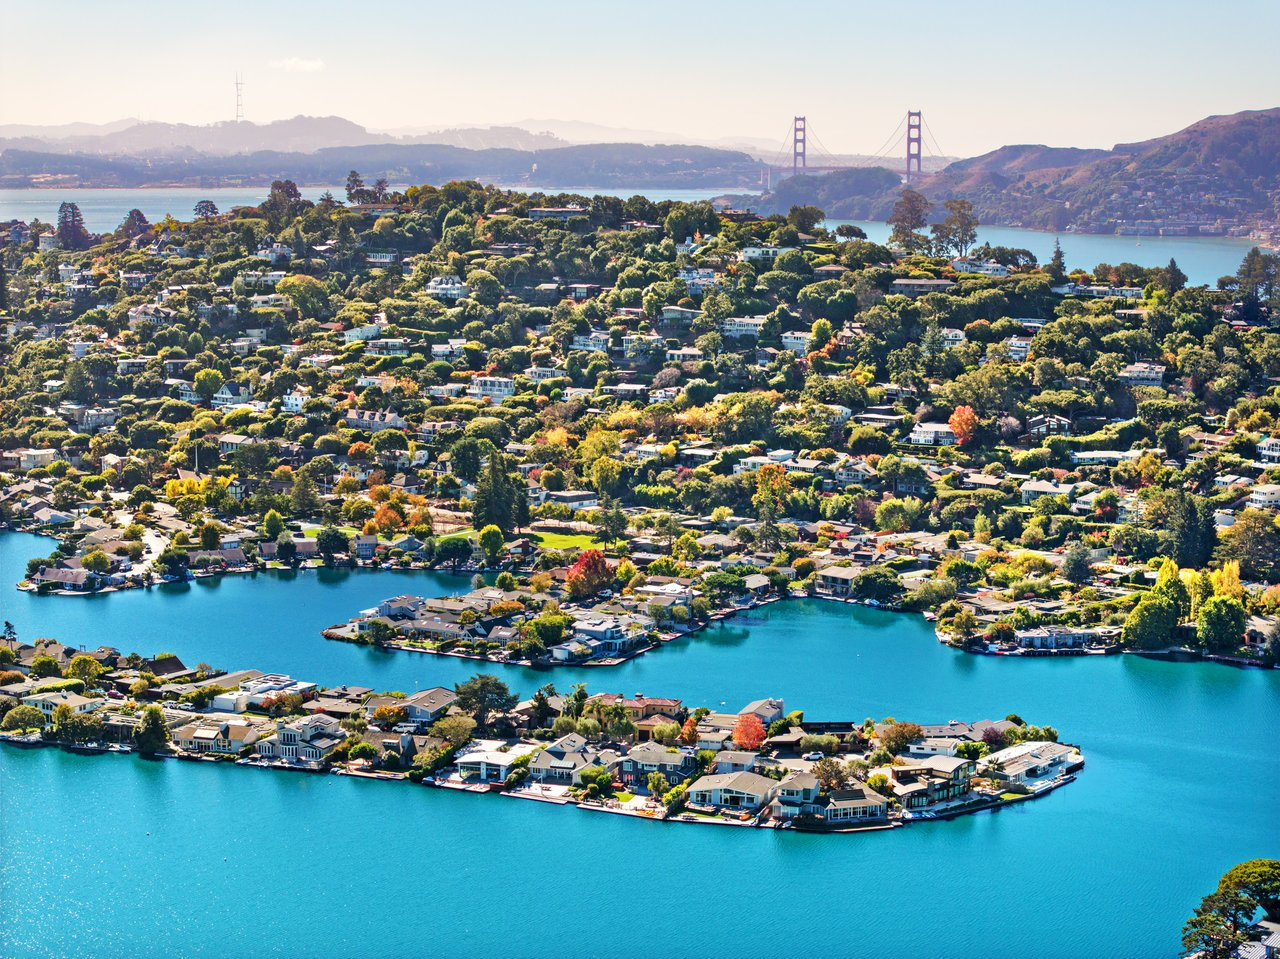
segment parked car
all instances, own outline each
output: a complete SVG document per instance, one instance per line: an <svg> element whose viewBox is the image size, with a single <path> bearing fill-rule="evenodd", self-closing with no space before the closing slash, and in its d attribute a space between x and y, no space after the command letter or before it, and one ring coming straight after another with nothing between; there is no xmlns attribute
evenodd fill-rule
<svg viewBox="0 0 1280 959"><path fill-rule="evenodd" d="M813 751L803 755L802 759L806 761L817 761L823 758L824 754L819 751Z"/></svg>

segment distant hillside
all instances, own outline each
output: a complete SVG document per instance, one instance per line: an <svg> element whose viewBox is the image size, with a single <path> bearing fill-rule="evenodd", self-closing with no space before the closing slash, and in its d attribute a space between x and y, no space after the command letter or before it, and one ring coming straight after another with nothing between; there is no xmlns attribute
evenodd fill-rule
<svg viewBox="0 0 1280 959"><path fill-rule="evenodd" d="M901 181L900 175L882 167L865 167L816 175L803 175L787 178L780 182L775 191L763 197L758 206L758 211L765 214L785 213L794 205L816 205L833 218L860 218L867 202L897 188Z"/></svg>
<svg viewBox="0 0 1280 959"><path fill-rule="evenodd" d="M1280 108L1207 118L1177 133L1143 142L1118 145L1109 151L1028 145L1005 146L985 155L954 162L938 173L922 178L912 185L937 203L956 196L971 200L983 222L1042 229L1113 232L1117 229L1194 229L1202 223L1211 231L1280 218ZM790 202L811 202L839 217L878 219L888 215L901 184L894 184L880 194L868 194L861 180L842 190L839 173L784 181L777 194L789 190Z"/></svg>
<svg viewBox="0 0 1280 959"><path fill-rule="evenodd" d="M304 185L343 183L349 170L358 169L369 179L385 177L394 184L439 183L454 179L478 179L510 185L528 182L547 187L618 186L686 187L749 186L759 181L759 164L744 153L696 146L647 146L636 144L602 144L531 150L473 149L437 144L388 143L328 147L310 152L261 151L215 157L192 153L176 156L112 156L93 153L62 153L10 148L0 151L0 186L76 186L131 187L151 185L261 185L286 177Z"/></svg>

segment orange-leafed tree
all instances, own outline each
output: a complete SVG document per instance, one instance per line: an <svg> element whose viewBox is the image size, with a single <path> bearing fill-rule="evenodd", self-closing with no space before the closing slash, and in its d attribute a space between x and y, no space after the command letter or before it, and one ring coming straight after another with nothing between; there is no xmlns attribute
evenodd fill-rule
<svg viewBox="0 0 1280 959"><path fill-rule="evenodd" d="M584 550L572 567L568 570L566 582L570 593L574 598L581 598L595 594L612 580L612 573L602 552L595 549Z"/></svg>
<svg viewBox="0 0 1280 959"><path fill-rule="evenodd" d="M957 438L959 445L964 446L971 442L975 435L978 423L978 417L974 410L968 404L957 407L950 417L948 423Z"/></svg>
<svg viewBox="0 0 1280 959"><path fill-rule="evenodd" d="M694 745L698 739L697 720L691 715L683 725L679 737L679 741L685 745Z"/></svg>
<svg viewBox="0 0 1280 959"><path fill-rule="evenodd" d="M745 749L756 749L763 743L766 737L766 731L760 718L752 713L747 713L740 716L735 724L733 731L733 742L739 747Z"/></svg>

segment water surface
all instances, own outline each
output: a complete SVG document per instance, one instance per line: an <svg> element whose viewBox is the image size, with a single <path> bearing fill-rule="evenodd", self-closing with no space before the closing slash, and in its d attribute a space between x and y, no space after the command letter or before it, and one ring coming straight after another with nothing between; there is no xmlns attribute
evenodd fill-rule
<svg viewBox="0 0 1280 959"><path fill-rule="evenodd" d="M822 837L708 826L667 826L501 798L461 795L404 785L44 750L0 750L0 956L15 957L399 956L427 949L451 956L608 957L641 950L671 957L773 957L790 952L780 943L805 943L831 956L1072 957L1166 958L1176 954L1181 921L1226 868L1243 859L1280 855L1275 809L1280 783L1274 748L1280 723L1280 673L1203 664L1169 664L1129 656L1018 660L963 655L938 644L922 619L812 600L778 604L612 669L550 672L488 666L526 695L540 682L681 697L688 703L739 708L751 699L776 694L814 718L978 719L1015 711L1083 746L1089 765L1075 784L1019 808L877 834ZM407 689L458 682L476 669L470 662L324 642L315 630L395 592L462 589L466 582L431 574L259 575L84 600L31 597L10 590L28 556L47 552L48 541L11 533L0 537L0 611L26 639L38 633L70 642L176 652L188 662L285 670L312 681Z"/></svg>

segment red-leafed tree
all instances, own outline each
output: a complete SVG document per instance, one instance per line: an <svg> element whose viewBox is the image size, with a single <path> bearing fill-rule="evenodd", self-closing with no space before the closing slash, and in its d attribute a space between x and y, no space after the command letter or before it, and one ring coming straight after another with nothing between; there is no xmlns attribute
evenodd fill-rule
<svg viewBox="0 0 1280 959"><path fill-rule="evenodd" d="M766 737L766 731L760 718L752 713L747 713L740 716L735 724L733 731L733 742L739 747L745 749L757 749L764 741Z"/></svg>
<svg viewBox="0 0 1280 959"><path fill-rule="evenodd" d="M581 598L595 594L612 580L612 573L601 550L590 549L583 552L567 573L567 584L571 597Z"/></svg>
<svg viewBox="0 0 1280 959"><path fill-rule="evenodd" d="M950 417L948 423L957 438L959 445L964 446L971 442L975 435L978 423L978 418L971 406L963 405L956 408Z"/></svg>

